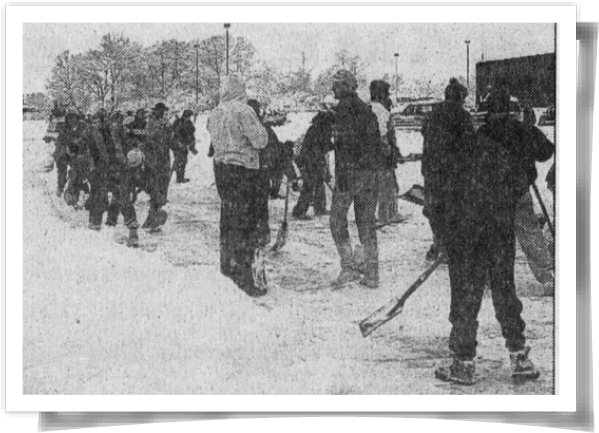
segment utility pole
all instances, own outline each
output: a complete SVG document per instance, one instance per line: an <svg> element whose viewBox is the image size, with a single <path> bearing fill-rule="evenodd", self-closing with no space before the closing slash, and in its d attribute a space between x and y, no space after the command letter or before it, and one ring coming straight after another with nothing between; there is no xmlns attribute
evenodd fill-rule
<svg viewBox="0 0 599 433"><path fill-rule="evenodd" d="M198 106L199 96L199 49L200 45L196 42L194 46L196 50L196 86L195 90L196 98L196 107Z"/></svg>
<svg viewBox="0 0 599 433"><path fill-rule="evenodd" d="M467 53L467 73L466 77L467 83L467 87L469 90L469 45L471 41L470 40L466 40L465 43L466 43Z"/></svg>
<svg viewBox="0 0 599 433"><path fill-rule="evenodd" d="M302 74L305 73L305 52L302 51Z"/></svg>
<svg viewBox="0 0 599 433"><path fill-rule="evenodd" d="M231 25L230 23L226 23L225 22L224 27L226 30L226 75L229 75L229 29Z"/></svg>
<svg viewBox="0 0 599 433"><path fill-rule="evenodd" d="M395 103L399 102L398 101L398 89L399 85L398 70L398 60L399 54L397 53L394 54L395 60Z"/></svg>
<svg viewBox="0 0 599 433"><path fill-rule="evenodd" d="M166 88L165 83L166 78L165 73L166 75L166 69L164 47L164 41L162 42L161 57L161 68L162 88L162 99L165 99Z"/></svg>

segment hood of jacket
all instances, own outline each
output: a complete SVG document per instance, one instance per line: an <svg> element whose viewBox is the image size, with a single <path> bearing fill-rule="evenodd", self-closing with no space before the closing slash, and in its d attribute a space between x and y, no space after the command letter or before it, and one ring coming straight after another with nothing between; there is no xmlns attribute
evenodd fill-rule
<svg viewBox="0 0 599 433"><path fill-rule="evenodd" d="M246 99L247 99L245 83L239 78L231 75L225 77L222 83L221 87L221 91L220 102L223 103L233 101L240 101L245 103Z"/></svg>

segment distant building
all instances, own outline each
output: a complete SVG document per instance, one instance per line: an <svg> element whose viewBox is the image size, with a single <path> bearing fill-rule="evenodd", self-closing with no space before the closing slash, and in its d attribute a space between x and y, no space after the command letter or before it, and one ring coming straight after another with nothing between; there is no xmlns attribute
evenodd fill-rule
<svg viewBox="0 0 599 433"><path fill-rule="evenodd" d="M535 107L544 107L555 104L556 82L556 58L555 53L544 54L480 62L476 63L476 94L477 108L487 91L488 86L494 86L505 83L509 89L511 95L517 98L524 103L528 102Z"/></svg>

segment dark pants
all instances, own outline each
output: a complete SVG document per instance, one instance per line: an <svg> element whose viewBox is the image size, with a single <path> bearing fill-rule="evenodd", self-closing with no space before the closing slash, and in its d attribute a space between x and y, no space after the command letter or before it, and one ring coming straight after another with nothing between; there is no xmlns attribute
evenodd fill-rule
<svg viewBox="0 0 599 433"><path fill-rule="evenodd" d="M176 173L177 182L181 182L185 179L185 175L186 165L188 161L188 148L179 148L173 151L174 156L173 169Z"/></svg>
<svg viewBox="0 0 599 433"><path fill-rule="evenodd" d="M162 208L166 204L170 178L170 165L164 165L157 168L146 168L145 174L146 178L146 191L150 197L150 207L155 210Z"/></svg>
<svg viewBox="0 0 599 433"><path fill-rule="evenodd" d="M270 194L272 198L278 198L283 178L283 176L286 176L288 182L292 182L296 180L297 175L296 174L292 163L288 163L287 165L281 165L274 167L270 167L268 170L270 179L271 189Z"/></svg>
<svg viewBox="0 0 599 433"><path fill-rule="evenodd" d="M245 290L253 290L255 286L252 271L252 267L255 251L260 242L260 234L259 225L263 209L260 205L261 200L263 175L260 170L254 170L239 166L228 164L214 164L215 182L221 201L220 236L220 258L221 272L232 279L239 287Z"/></svg>
<svg viewBox="0 0 599 433"><path fill-rule="evenodd" d="M136 173L137 168L128 168L124 166L120 166L118 170L118 179L113 178L109 184L108 190L112 193L112 201L109 203L108 208L106 224L115 226L117 224L119 213L123 215L125 227L134 228L138 228L138 224L134 205L136 192L135 189L137 184L135 180L139 178Z"/></svg>
<svg viewBox="0 0 599 433"><path fill-rule="evenodd" d="M94 165L91 157L84 155L76 155L71 158L69 174L65 194L65 200L69 205L74 206L78 203L80 194L82 191L86 192L90 192L88 182L91 174L94 170Z"/></svg>
<svg viewBox="0 0 599 433"><path fill-rule="evenodd" d="M378 173L379 179L378 204L378 218L379 222L385 222L393 219L398 216L398 208L397 203L398 185L394 170L392 168L383 170Z"/></svg>
<svg viewBox="0 0 599 433"><path fill-rule="evenodd" d="M481 305L485 283L489 280L496 317L501 327L507 348L511 351L523 350L525 343L524 331L525 324L521 316L522 305L516 294L514 278L515 240L512 215L511 225L505 218L503 223L492 217L477 222L454 219L453 229L448 231L447 242L451 291L451 306L449 319L452 324L449 346L451 351L460 359L469 360L475 358L477 345L476 338L478 323L477 318Z"/></svg>
<svg viewBox="0 0 599 433"><path fill-rule="evenodd" d="M352 251L348 228L348 211L353 202L357 227L360 241L363 245L366 258L366 265L378 269L378 251L375 220L378 188L376 171L351 171L343 174L344 182L344 187L341 191L338 183L335 188L332 198L330 221L331 232L341 258L341 267L351 267L353 263Z"/></svg>
<svg viewBox="0 0 599 433"><path fill-rule="evenodd" d="M433 237L434 244L440 247L444 246L445 242L446 212L446 207L445 202L447 198L444 192L443 185L440 180L425 178L424 185L424 201L423 214L429 221Z"/></svg>
<svg viewBox="0 0 599 433"><path fill-rule="evenodd" d="M260 179L259 182L259 198L257 203L258 215L259 219L258 224L259 240L259 244L263 246L267 245L270 241L269 212L268 206L269 202L270 183L268 169L262 167L259 174Z"/></svg>
<svg viewBox="0 0 599 433"><path fill-rule="evenodd" d="M105 179L106 175L105 170L101 167L95 167L90 174L89 179L90 194L86 203L86 208L89 212L89 223L90 227L97 228L101 227L104 213L107 209L108 204L107 191Z"/></svg>
<svg viewBox="0 0 599 433"><path fill-rule="evenodd" d="M57 191L62 192L66 186L67 180L67 176L69 164L69 156L66 152L62 150L56 149L54 156L57 172Z"/></svg>
<svg viewBox="0 0 599 433"><path fill-rule="evenodd" d="M298 201L293 210L293 216L300 216L305 215L309 207L313 204L315 214L322 214L326 212L326 195L324 183L324 177L321 170L306 170L302 172L303 186Z"/></svg>

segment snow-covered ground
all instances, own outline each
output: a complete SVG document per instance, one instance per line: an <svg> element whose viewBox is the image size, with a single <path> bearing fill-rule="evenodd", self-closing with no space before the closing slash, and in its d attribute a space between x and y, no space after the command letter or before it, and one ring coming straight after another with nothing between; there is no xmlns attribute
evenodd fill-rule
<svg viewBox="0 0 599 433"><path fill-rule="evenodd" d="M435 364L448 356L449 281L446 267L439 268L409 300L403 313L367 338L361 336L357 323L391 298L406 289L427 266L424 256L432 239L428 223L417 206L400 202L400 212L412 215L407 223L379 231L381 286L377 291L352 286L336 292L325 286L339 271L338 258L328 227L328 217L299 222L290 219L288 242L282 251L267 258L270 294L258 301L248 298L218 272L218 230L219 206L210 159L206 157L209 141L203 116L197 119L199 155L189 157L188 184L172 184L166 209L170 217L161 235L140 234L143 248L132 250L114 241L127 232L122 225L98 233L87 230L87 213L70 208L54 195L57 172L43 173L50 149L42 140L46 126L45 122L25 121L24 212L24 393L29 394L507 394L549 394L553 392L553 299L536 296L543 290L534 279L520 250L517 255L516 272L518 291L522 296L528 339L542 375L538 382L515 386L509 379L509 361L489 297L485 297L479 320L478 385L467 388L440 383L432 377ZM281 140L296 140L308 127L312 113L290 115L291 123L276 129ZM422 181L419 163L405 163L396 170L401 192ZM415 132L398 132L398 141L404 154L421 151L421 136ZM283 215L283 201L270 201L270 219L273 240ZM140 194L137 208L140 221L147 217L147 195ZM549 199L543 179L551 161L540 166L539 187ZM356 240L356 229L352 222L351 232ZM299 198L293 193L291 205Z"/></svg>

